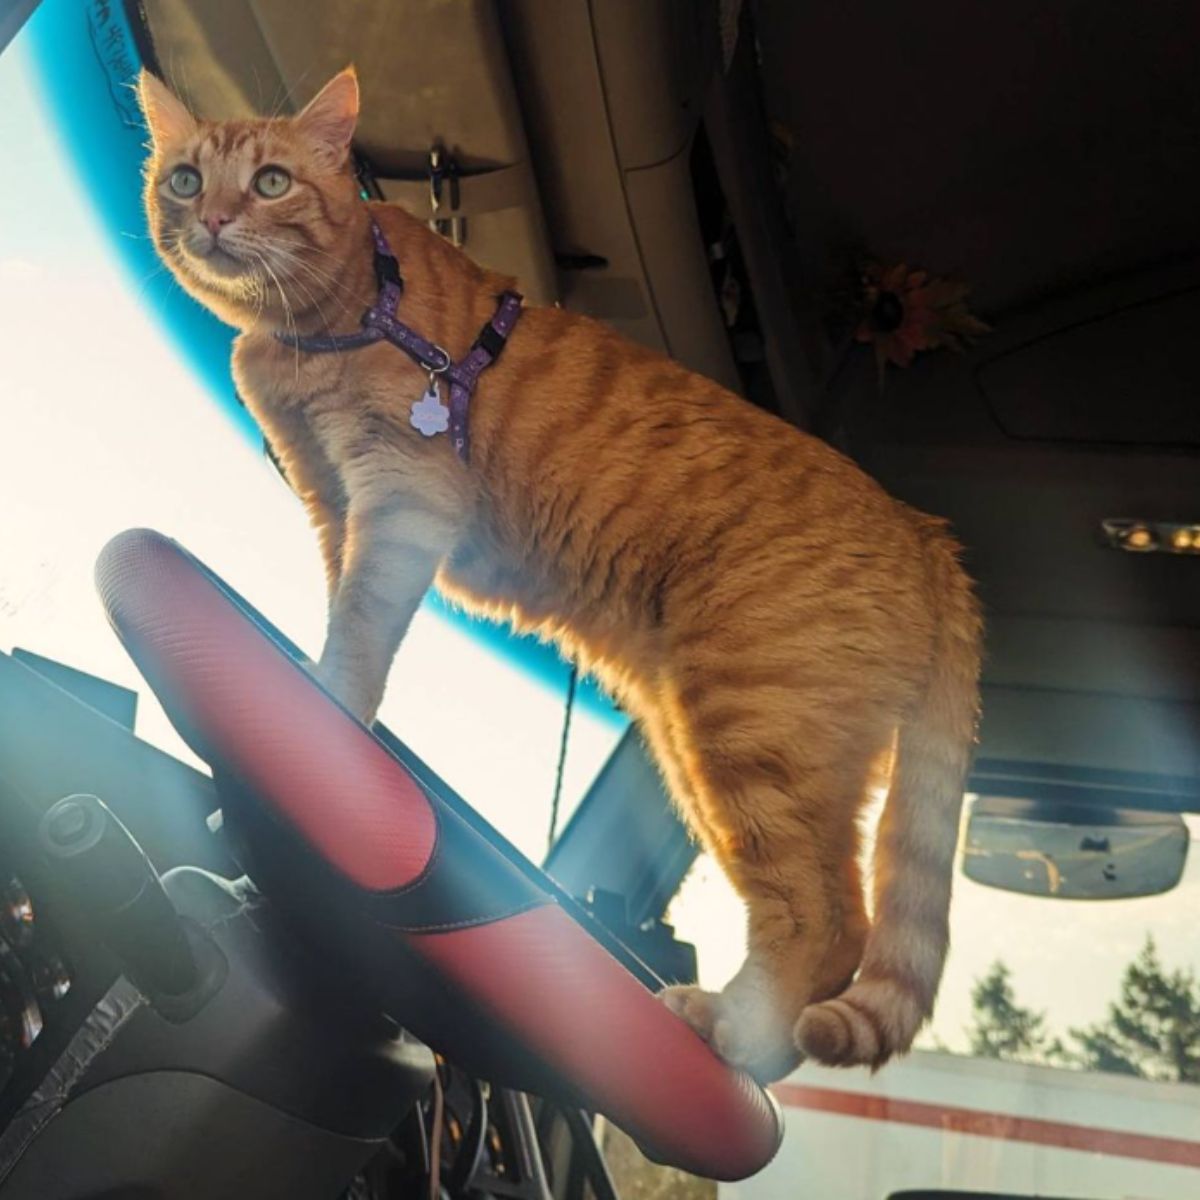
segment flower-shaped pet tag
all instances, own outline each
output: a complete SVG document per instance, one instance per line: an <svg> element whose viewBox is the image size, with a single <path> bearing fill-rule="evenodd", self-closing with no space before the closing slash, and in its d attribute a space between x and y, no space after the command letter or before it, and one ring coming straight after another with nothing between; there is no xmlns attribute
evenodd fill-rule
<svg viewBox="0 0 1200 1200"><path fill-rule="evenodd" d="M436 376L431 375L426 389L420 398L412 404L409 423L427 438L448 431L450 415L448 408L442 400Z"/></svg>

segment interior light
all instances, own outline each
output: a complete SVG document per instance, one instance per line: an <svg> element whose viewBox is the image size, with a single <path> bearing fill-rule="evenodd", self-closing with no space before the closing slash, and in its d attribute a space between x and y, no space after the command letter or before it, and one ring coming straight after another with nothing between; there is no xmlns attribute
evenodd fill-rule
<svg viewBox="0 0 1200 1200"><path fill-rule="evenodd" d="M1102 532L1107 544L1114 548L1136 553L1163 552L1170 554L1200 555L1200 524L1163 521L1152 521L1133 518L1112 518L1101 521Z"/></svg>

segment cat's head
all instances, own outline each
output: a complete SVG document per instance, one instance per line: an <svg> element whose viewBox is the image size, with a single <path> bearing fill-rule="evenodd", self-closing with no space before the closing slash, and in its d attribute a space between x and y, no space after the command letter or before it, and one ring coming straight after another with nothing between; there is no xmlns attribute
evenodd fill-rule
<svg viewBox="0 0 1200 1200"><path fill-rule="evenodd" d="M222 315L234 319L270 299L276 289L314 290L338 235L359 199L348 152L358 113L358 85L352 67L335 76L297 116L217 122L196 119L164 83L143 70L137 89L152 139L152 154L147 166L145 200L151 231L160 255L187 289Z"/></svg>

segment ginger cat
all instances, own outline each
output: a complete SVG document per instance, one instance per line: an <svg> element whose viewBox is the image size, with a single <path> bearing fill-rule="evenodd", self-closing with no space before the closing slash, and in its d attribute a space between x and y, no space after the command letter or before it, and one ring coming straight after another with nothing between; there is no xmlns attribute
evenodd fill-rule
<svg viewBox="0 0 1200 1200"><path fill-rule="evenodd" d="M748 959L721 994L672 987L663 998L726 1058L769 1080L808 1055L825 1063L878 1065L907 1048L931 1012L947 948L949 902L962 792L976 725L981 628L976 602L943 524L895 501L831 447L587 317L553 308L527 308L501 357L482 376L469 410L470 460L462 461L445 435L426 438L408 420L427 375L388 342L339 353L306 353L275 334L352 333L377 295L370 222L377 222L398 259L405 286L397 315L412 328L461 359L507 286L397 207L362 202L348 158L359 105L355 75L345 70L296 117L217 123L195 119L161 82L143 72L139 92L154 142L144 190L151 229L162 258L189 294L240 331L232 362L237 384L317 528L329 579L329 625L318 677L364 722L374 718L393 656L425 591L433 584L468 609L550 638L602 681L638 721L680 810L748 905ZM874 923L865 915L857 820L873 769L895 740L896 754L874 859Z"/></svg>

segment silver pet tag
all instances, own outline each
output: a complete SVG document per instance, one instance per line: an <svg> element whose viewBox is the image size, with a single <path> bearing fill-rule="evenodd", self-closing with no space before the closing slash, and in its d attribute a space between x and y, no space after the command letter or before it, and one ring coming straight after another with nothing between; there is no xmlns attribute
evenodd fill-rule
<svg viewBox="0 0 1200 1200"><path fill-rule="evenodd" d="M442 402L437 376L431 373L426 390L418 400L413 402L410 413L410 424L426 437L431 437L448 430L450 417L449 408Z"/></svg>

